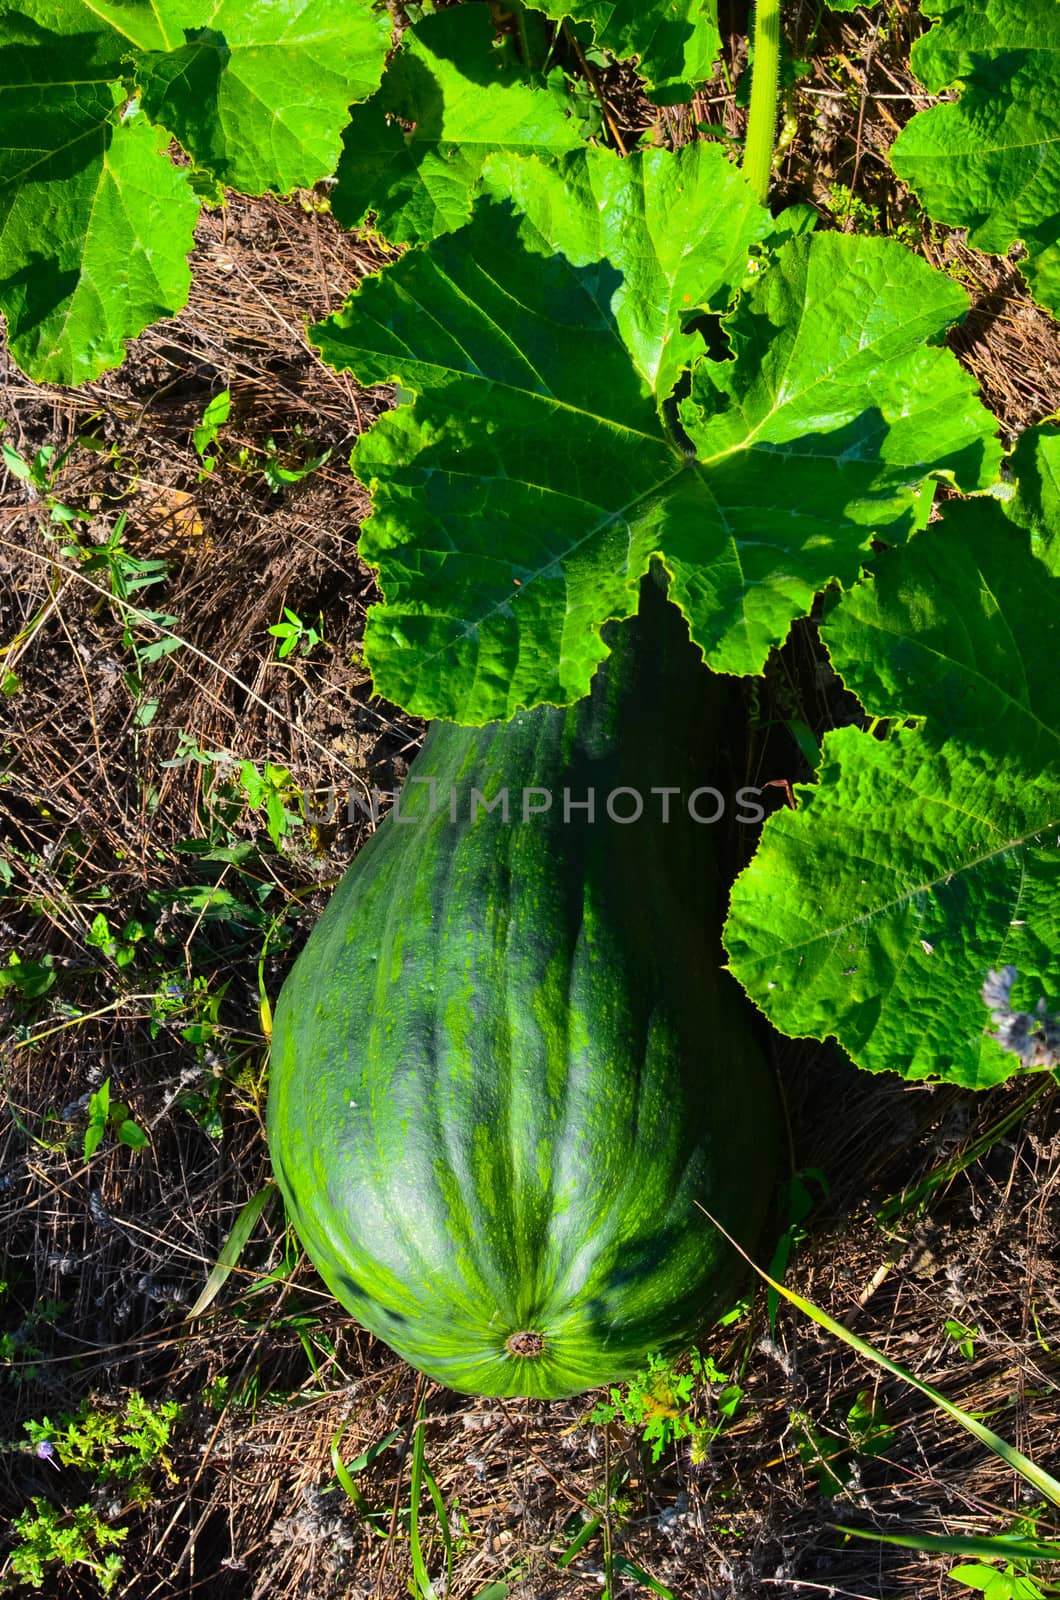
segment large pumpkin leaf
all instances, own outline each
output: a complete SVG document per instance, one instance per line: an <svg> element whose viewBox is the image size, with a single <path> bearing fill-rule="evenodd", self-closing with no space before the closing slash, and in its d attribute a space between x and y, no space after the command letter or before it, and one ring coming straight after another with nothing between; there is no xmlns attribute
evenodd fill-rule
<svg viewBox="0 0 1060 1600"><path fill-rule="evenodd" d="M390 26L366 6L347 7L344 0L274 0L267 8L244 0L22 0L0 8L0 307L8 317L10 349L21 366L38 381L85 382L122 360L127 339L184 305L190 280L187 263L199 203L186 170L174 167L165 151L172 132L219 181L255 191L312 182L333 168L350 98L373 90L382 70Z"/></svg>
<svg viewBox="0 0 1060 1600"><path fill-rule="evenodd" d="M8 319L8 346L21 367L39 381L84 382L123 359L126 340L156 318L173 313L186 299L190 278L186 261L199 204L186 179L164 156L165 136L125 108L127 97L120 83L124 39L72 5L45 18L54 28L23 12L4 12L0 22L0 304Z"/></svg>
<svg viewBox="0 0 1060 1600"><path fill-rule="evenodd" d="M1020 266L1037 301L1060 315L1060 4L1055 0L922 0L922 10L938 22L913 48L912 66L932 94L959 84L960 99L916 114L893 145L890 158L896 173L914 189L930 215L945 223L968 228L969 243L981 250L1003 254L1015 241L1023 241L1028 255Z"/></svg>
<svg viewBox="0 0 1060 1600"><path fill-rule="evenodd" d="M395 243L425 240L468 222L473 193L486 158L493 152L556 153L575 149L581 142L575 122L567 115L562 94L531 86L512 53L499 51L488 4L469 3L431 15L407 32L377 94L352 111L331 199L334 216L346 227L356 227L374 210L379 231Z"/></svg>
<svg viewBox="0 0 1060 1600"><path fill-rule="evenodd" d="M598 151L567 160L566 186L538 163L503 162L503 180L523 210L481 201L470 225L365 282L343 311L312 331L326 359L369 384L397 380L418 399L385 416L357 446L353 464L375 497L360 549L378 569L387 604L370 615L366 646L379 692L417 712L473 723L505 717L524 705L570 702L584 694L603 651L599 627L635 608L638 582L655 554L664 560L695 639L718 670L754 673L824 584L855 581L874 532L900 541L915 524L924 479L943 473L968 489L993 481L998 458L992 422L950 352L931 346L967 305L962 290L896 244L851 236L810 236L783 245L773 265L753 276L727 326L735 360L696 359L680 407L669 398L680 365L702 348L683 328L684 317L731 295L746 272L749 247L771 224L718 150L701 145L618 160ZM682 216L680 249L666 219Z"/></svg>
<svg viewBox="0 0 1060 1600"><path fill-rule="evenodd" d="M981 1087L1011 1075L1015 1060L984 1034L983 982L989 969L1018 968L1018 1007L1032 1012L1040 995L1060 995L1060 682L1055 665L1060 644L1060 523L1033 533L1014 524L993 499L951 506L944 521L875 561L873 578L839 599L822 631L839 672L872 712L900 720L923 717L919 727L895 726L884 740L850 727L826 736L818 783L800 790L800 808L770 817L756 856L734 887L725 940L734 973L781 1032L837 1038L860 1066Z"/></svg>
<svg viewBox="0 0 1060 1600"><path fill-rule="evenodd" d="M710 78L720 46L717 18L717 0L669 0L666 5L646 4L644 0L534 0L534 8L555 19L569 17L592 24L598 45L620 58L638 57L638 68L654 101L664 105L689 99L696 85Z"/></svg>
<svg viewBox="0 0 1060 1600"><path fill-rule="evenodd" d="M311 185L334 171L350 106L375 90L391 34L386 12L346 0L269 0L159 0L155 8L167 38L167 49L150 51L140 61L136 72L146 113L173 133L186 150L223 184L253 195Z"/></svg>

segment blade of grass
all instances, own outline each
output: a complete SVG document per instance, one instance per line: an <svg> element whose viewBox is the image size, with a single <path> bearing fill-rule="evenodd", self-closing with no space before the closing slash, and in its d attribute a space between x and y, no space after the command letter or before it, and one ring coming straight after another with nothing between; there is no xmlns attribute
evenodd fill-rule
<svg viewBox="0 0 1060 1600"><path fill-rule="evenodd" d="M676 1600L674 1593L628 1558L620 1554L615 1554L613 1563L615 1571L633 1579L641 1585L665 1600Z"/></svg>
<svg viewBox="0 0 1060 1600"><path fill-rule="evenodd" d="M373 1512L365 1496L354 1481L352 1474L364 1470L384 1451L402 1435L400 1429L391 1432L363 1452L347 1466L343 1461L339 1449L341 1438L347 1423L333 1437L330 1448L330 1457L337 1480L359 1514L377 1536L386 1540L388 1533L382 1513Z"/></svg>
<svg viewBox="0 0 1060 1600"><path fill-rule="evenodd" d="M424 1459L422 1464L423 1478L435 1508L438 1519L440 1531L446 1555L446 1584L445 1593L447 1597L452 1591L453 1549L449 1521L441 1491L433 1474Z"/></svg>
<svg viewBox="0 0 1060 1600"><path fill-rule="evenodd" d="M416 1591L422 1600L437 1600L436 1592L430 1579L423 1557L419 1532L419 1512L423 1483L424 1461L424 1431L425 1407L421 1404L415 1428L411 1474L410 1509L410 1547Z"/></svg>
<svg viewBox="0 0 1060 1600"><path fill-rule="evenodd" d="M813 1321L861 1355L912 1386L942 1410L1052 1503L1060 1507L1060 1482L1017 1449L950 1401L940 1392L916 1377L814 1304L769 1276L728 1232L701 1206L703 1213L763 1281Z"/></svg>
<svg viewBox="0 0 1060 1600"><path fill-rule="evenodd" d="M603 1518L598 1515L586 1522L576 1535L564 1553L557 1560L557 1566L561 1568L568 1566L595 1535L600 1528Z"/></svg>
<svg viewBox="0 0 1060 1600"><path fill-rule="evenodd" d="M247 1202L240 1213L230 1234L224 1245L201 1293L187 1314L189 1321L202 1315L212 1303L235 1267L259 1219L278 1191L275 1184L270 1182Z"/></svg>
<svg viewBox="0 0 1060 1600"><path fill-rule="evenodd" d="M948 1183L987 1152L1014 1126L1023 1119L1034 1102L1054 1086L1048 1080L1040 1083L1022 1100L982 1134L970 1147L928 1175L926 1179L911 1189L889 1198L876 1215L876 1220L882 1227L896 1222L920 1205L937 1188Z"/></svg>
<svg viewBox="0 0 1060 1600"><path fill-rule="evenodd" d="M864 1539L929 1553L949 1554L990 1559L1049 1561L1060 1561L1060 1544L1011 1536L976 1536L888 1535L846 1526L832 1525L838 1532Z"/></svg>

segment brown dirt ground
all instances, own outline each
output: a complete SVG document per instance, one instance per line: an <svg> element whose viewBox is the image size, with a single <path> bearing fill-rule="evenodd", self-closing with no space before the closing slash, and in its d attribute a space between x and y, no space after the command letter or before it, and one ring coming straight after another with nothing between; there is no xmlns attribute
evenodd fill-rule
<svg viewBox="0 0 1060 1600"><path fill-rule="evenodd" d="M584 1515L606 1507L612 1546L684 1600L819 1594L906 1600L957 1594L946 1560L845 1539L834 1523L909 1534L1000 1531L1028 1504L1018 1480L941 1413L785 1308L770 1334L764 1303L702 1344L725 1372L742 1365L746 1404L701 1463L679 1444L652 1467L627 1429L588 1424L589 1398L553 1405L468 1400L423 1381L342 1314L302 1259L291 1269L279 1216L268 1212L206 1318L185 1320L241 1208L269 1176L263 1126L266 1044L258 1011L258 975L274 999L291 958L368 829L363 818L295 829L276 850L258 813L231 799L238 762L272 763L317 797L396 787L423 729L371 696L358 645L374 586L356 551L365 498L345 464L351 442L388 401L323 368L307 346L303 324L335 307L380 254L304 200L235 202L201 222L189 308L136 341L122 370L76 392L39 388L6 366L0 403L9 441L30 457L41 445L73 446L53 493L92 516L81 537L98 542L124 511L130 550L166 562L166 580L138 598L171 616L187 646L144 669L154 718L140 726L126 674L133 663L104 574L63 562L43 498L12 475L0 483L0 662L21 684L0 706L0 857L10 878L0 908L0 957L52 962L55 985L35 1003L10 1002L3 1028L0 1128L0 1336L0 1517L14 1517L36 1493L73 1507L86 1497L130 1526L118 1596L353 1600L407 1593L409 1434L418 1403L426 1402L426 1454L459 1536L452 1595L467 1598L503 1578L519 1600L597 1595L604 1580L599 1536L565 1569L556 1564ZM791 1276L802 1291L1057 1472L1060 1429L1060 1102L1049 1079L979 1097L858 1074L832 1050L767 1039L786 1096L795 1165L824 1172L830 1188L806 1223ZM829 184L843 183L968 287L973 310L951 340L1010 436L1060 408L1060 329L1029 303L1014 262L987 260L921 218L883 159L895 130L923 100L903 61L918 22L911 2L834 18L806 0L791 22L810 71L791 90L781 196L829 205ZM17 1447L24 1420L71 1411L87 1395L114 1404L132 1389L185 1407L172 1450L173 1482L157 1473L149 1505L132 1509ZM747 771L804 777L795 753L761 730L794 708L818 731L852 717L805 623L776 660L752 714ZM681 143L706 119L739 133L743 116L722 74L689 111L654 112L623 68L603 76L611 118L624 138L658 120L660 137ZM886 1455L843 1454L840 1492L828 1498L800 1442L799 1415L841 1445L849 1407L867 1389L897 1432ZM139 1154L111 1140L89 1168L80 1158L87 1095L106 1077L151 1137ZM337 1489L328 1449L339 1427L346 1461L397 1427L402 1437L358 1478L393 1537L381 1539ZM204 482L190 437L208 398L228 384L234 399L220 463ZM270 436L288 462L328 446L329 461L301 484L273 494L259 472ZM278 662L267 629L287 606L324 630L324 645ZM101 909L114 929L136 916L153 928L124 968L86 938ZM951 1164L953 1175L888 1227L877 1219L882 1202ZM722 3L730 77L744 64L745 8ZM203 1013L182 997L194 981L220 1004L215 1026L194 1035ZM969 1360L944 1330L949 1317L978 1329ZM247 845L243 860L209 859L203 840ZM77 1572L48 1586L59 1597L96 1592ZM225 761L177 760L190 742ZM211 1406L204 1391L222 1376L228 1396ZM615 1594L649 1592L619 1575ZM166 1016L150 996L172 989Z"/></svg>

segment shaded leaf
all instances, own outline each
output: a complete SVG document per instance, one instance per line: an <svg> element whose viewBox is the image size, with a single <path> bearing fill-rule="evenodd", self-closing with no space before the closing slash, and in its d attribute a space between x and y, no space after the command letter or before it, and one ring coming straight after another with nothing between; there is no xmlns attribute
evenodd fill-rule
<svg viewBox="0 0 1060 1600"><path fill-rule="evenodd" d="M735 885L725 940L736 976L781 1032L837 1038L860 1066L984 1087L1013 1075L1016 1060L986 1035L981 986L989 968L1017 967L1020 1008L1031 1012L1040 997L1060 994L1060 680L1054 667L1060 642L1060 537L1033 539L1009 520L994 500L951 506L944 522L873 562L873 578L835 602L821 630L838 671L871 711L894 719L923 718L918 727L898 726L883 740L849 726L826 736L819 784L800 789L800 808L770 817L757 856Z"/></svg>
<svg viewBox="0 0 1060 1600"><path fill-rule="evenodd" d="M1055 0L922 0L922 10L937 24L913 46L911 66L933 95L958 85L960 99L916 114L895 141L889 157L896 173L914 189L928 213L941 222L968 229L968 242L977 249L1001 254L1022 240L1028 255L1020 267L1036 300L1055 313L1060 313L1060 7Z"/></svg>
<svg viewBox="0 0 1060 1600"><path fill-rule="evenodd" d="M717 21L717 0L672 0L666 5L646 5L643 0L535 0L534 8L557 20L567 16L592 24L597 44L620 58L638 57L638 72L644 78L653 100L662 105L690 99L693 88L710 77L721 45Z"/></svg>
<svg viewBox="0 0 1060 1600"><path fill-rule="evenodd" d="M514 55L498 50L488 4L469 3L434 14L408 31L374 98L352 110L332 198L332 212L345 227L356 227L373 211L379 231L394 242L422 241L466 223L483 163L492 152L561 153L581 144L576 124L567 114L562 93L531 87Z"/></svg>

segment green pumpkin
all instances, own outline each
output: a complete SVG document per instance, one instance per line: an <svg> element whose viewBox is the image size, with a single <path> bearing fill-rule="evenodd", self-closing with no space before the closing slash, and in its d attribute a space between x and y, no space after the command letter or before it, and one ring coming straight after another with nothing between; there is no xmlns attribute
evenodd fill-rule
<svg viewBox="0 0 1060 1600"><path fill-rule="evenodd" d="M717 776L714 747L727 692L689 643L684 621L653 579L645 580L639 616L608 628L611 650L586 699L568 708L541 707L480 729L434 724L409 778L397 817L391 813L355 859L286 980L275 1012L268 1119L271 1158L293 1223L328 1287L364 1326L433 1379L474 1394L555 1398L626 1377L652 1353L686 1346L732 1292L740 1263L703 1213L708 1210L745 1245L753 1245L770 1202L776 1164L776 1094L733 982L723 971L715 858L719 828L691 820L687 797ZM695 809L710 816L712 799L700 795Z"/></svg>

